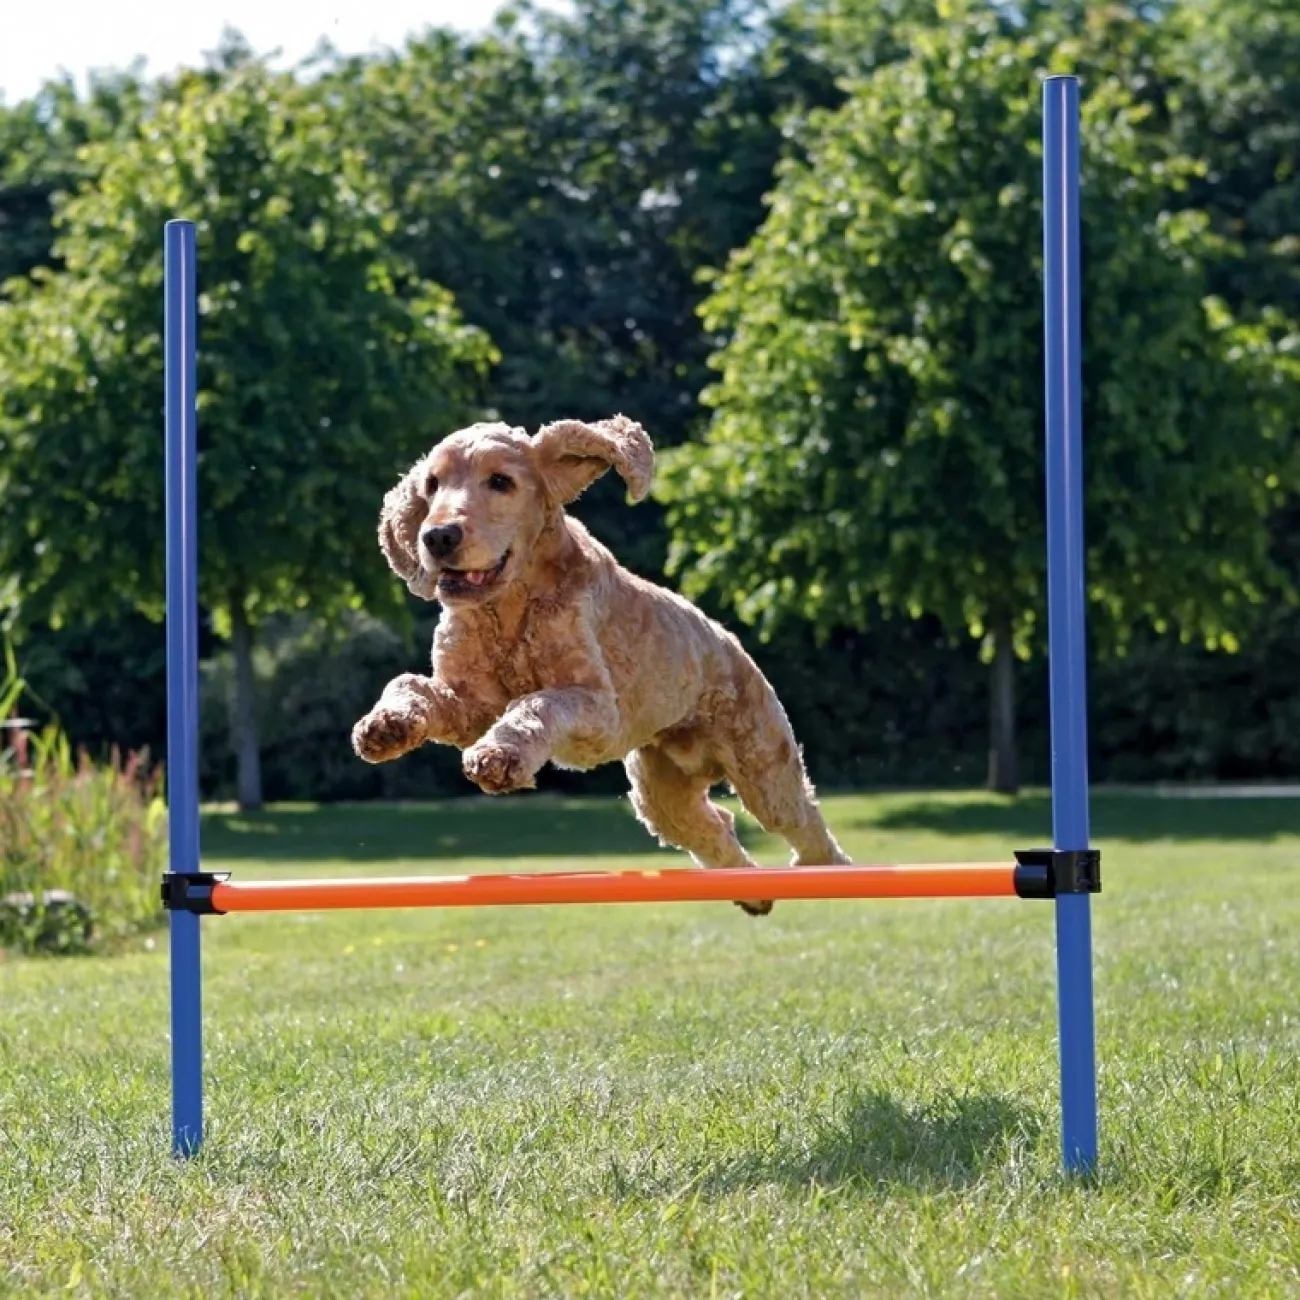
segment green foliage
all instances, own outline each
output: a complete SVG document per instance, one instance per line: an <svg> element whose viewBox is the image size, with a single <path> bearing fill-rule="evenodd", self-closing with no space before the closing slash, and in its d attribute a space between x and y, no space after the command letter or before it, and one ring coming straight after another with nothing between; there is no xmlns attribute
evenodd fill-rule
<svg viewBox="0 0 1300 1300"><path fill-rule="evenodd" d="M487 404L504 418L532 428L565 412L588 417L621 409L643 422L661 447L682 441L695 426L709 343L695 312L705 290L696 278L756 230L782 139L777 119L783 107L824 82L796 58L768 61L761 16L753 7L722 0L581 0L569 13L508 11L488 34L470 39L437 31L388 58L351 64L334 79L350 138L364 149L404 218L398 238L424 275L450 288L467 319L485 329L502 353L488 385ZM601 483L584 500L579 511L619 553L645 571L659 570L665 547L658 511L629 512L613 483Z"/></svg>
<svg viewBox="0 0 1300 1300"><path fill-rule="evenodd" d="M52 263L53 214L56 195L94 176L97 164L93 155L84 152L87 145L127 137L137 126L150 93L146 85L132 73L91 76L88 95L82 98L69 78L47 83L35 97L13 107L0 106L0 282Z"/></svg>
<svg viewBox="0 0 1300 1300"><path fill-rule="evenodd" d="M1124 659L1095 665L1092 675L1090 711L1101 779L1135 781L1162 779L1293 779L1300 770L1300 701L1295 666L1300 660L1300 607L1275 605L1264 612L1249 642L1236 654L1211 653L1197 646L1180 646L1150 635L1139 636ZM1300 504L1294 503L1274 521L1276 560L1285 572L1300 577Z"/></svg>
<svg viewBox="0 0 1300 1300"><path fill-rule="evenodd" d="M123 757L114 751L106 762L93 763L85 752L75 753L65 733L53 724L33 733L20 728L0 732L8 741L0 750L0 946L68 952L111 943L162 921L156 890L166 862L166 811L161 789L161 774L149 764L147 754L139 752ZM5 679L0 681L0 722L11 717L25 689L8 651Z"/></svg>
<svg viewBox="0 0 1300 1300"><path fill-rule="evenodd" d="M451 288L468 317L484 327L503 352L491 385L491 402L508 419L534 424L565 410L585 412L623 403L668 441L680 441L690 417L691 376L700 374L704 342L694 317L696 269L719 261L757 225L780 138L771 118L778 88L764 83L745 43L752 15L725 0L584 0L573 14L531 13L527 24L508 11L488 35L470 41L437 32L387 59L352 66L339 79L349 127L392 188L393 202L405 215L403 242L425 274Z"/></svg>
<svg viewBox="0 0 1300 1300"><path fill-rule="evenodd" d="M107 611L103 620L95 623L75 619L56 628L40 625L16 629L14 640L31 693L27 707L31 716L43 721L59 721L74 742L101 757L115 745L125 750L146 749L162 754L166 746L166 661L165 630L159 623L135 612L124 599L118 609ZM200 660L211 654L214 639L209 628L202 627L199 640Z"/></svg>
<svg viewBox="0 0 1300 1300"><path fill-rule="evenodd" d="M968 780L983 759L987 707L976 645L1003 594L1019 613L1022 653L1039 643L1042 604L1037 73L1067 66L1085 75L1088 434L1093 770L1101 779L1264 777L1297 771L1296 614L1252 599L1270 580L1260 525L1297 466L1284 444L1298 382L1286 316L1296 316L1297 16L1281 1L1186 0L1125 10L1053 2L959 8L940 0L804 0L777 10L730 0L582 0L562 14L521 7L478 36L435 30L394 54L267 74L240 38L227 38L205 73L148 83L136 73L98 78L83 98L65 81L0 114L0 278L47 267L0 315L0 613L13 615L27 677L71 733L95 753L164 745L162 630L153 622L161 592L159 224L178 212L201 220L204 660L218 650L239 588L254 624L267 795L299 799L462 793L454 753L433 748L378 770L354 762L345 737L377 681L425 662L427 607L406 606L372 544L377 496L413 453L471 408L471 398L519 423L623 408L643 419L662 448L701 434L710 349L721 366L711 447L665 469L683 580L739 630L781 692L822 785ZM658 577L668 548L660 507L629 509L612 477L583 498L581 512L624 561ZM222 655L204 667L204 791L226 796L236 762L225 719L232 664ZM1045 667L1033 658L1018 686L1028 780L1045 776ZM1300 577L1295 518L1274 520L1276 567ZM785 164L768 227L719 280L709 273L754 236L781 155ZM556 789L622 789L613 769L552 777ZM1251 632L1237 656L1161 641L1142 622L1229 647ZM411 325L420 298L433 296L434 326ZM484 339L501 351L484 376Z"/></svg>
<svg viewBox="0 0 1300 1300"><path fill-rule="evenodd" d="M330 623L301 616L269 623L253 661L261 709L258 720L265 796L268 800L342 800L372 798L424 798L473 794L461 772L459 752L445 746L426 746L399 762L375 766L358 761L349 741L353 723L370 709L382 684L403 672L427 670L432 618L419 619L412 634L402 635L387 624L355 613ZM222 654L204 664L201 674L201 787L213 798L228 798L234 787L237 766L226 721L234 674L231 656Z"/></svg>
<svg viewBox="0 0 1300 1300"><path fill-rule="evenodd" d="M745 628L743 640L773 684L793 724L813 780L820 791L923 786L934 788L968 787L982 779L985 760L983 734L988 708L984 675L975 646L953 643L934 619L885 619L875 615L863 630L837 629L819 639L813 629L794 623L785 624L767 641ZM1029 764L1030 774L1039 776L1040 764ZM1026 747L1036 760L1038 747Z"/></svg>
<svg viewBox="0 0 1300 1300"><path fill-rule="evenodd" d="M780 29L783 46L801 52L820 73L841 85L841 93L832 106L837 107L844 100L843 85L867 74L872 70L907 57L911 35L915 30L939 27L945 22L945 6L938 0L796 0L787 11ZM1003 11L1006 22L1015 21L1015 9L1007 5Z"/></svg>
<svg viewBox="0 0 1300 1300"><path fill-rule="evenodd" d="M394 585L373 558L376 503L394 476L433 436L466 413L474 373L490 356L483 335L462 323L446 291L422 279L390 245L397 221L359 152L340 147L330 108L316 91L252 63L231 70L183 76L157 98L133 137L86 150L95 180L58 209L60 273L38 272L0 310L0 489L10 507L0 525L0 570L16 573L37 615L93 614L126 599L157 614L163 588L161 439L161 230L168 217L187 216L198 222L201 303L199 497L203 522L200 598L222 618L239 609L254 622L269 611L313 606L321 614L359 600L393 609Z"/></svg>
<svg viewBox="0 0 1300 1300"><path fill-rule="evenodd" d="M1236 309L1280 308L1300 316L1300 82L1300 10L1289 0L1185 0L1173 9L1164 27L1165 73L1176 105L1171 127L1184 148L1195 151L1208 162L1205 172L1189 189L1189 201L1210 214L1217 228L1240 248L1240 255L1217 264L1212 271L1214 286Z"/></svg>
<svg viewBox="0 0 1300 1300"><path fill-rule="evenodd" d="M392 244L399 222L361 151L339 146L336 110L319 88L270 72L236 48L220 66L160 87L132 136L85 151L95 181L58 208L60 272L39 269L0 306L0 490L15 507L0 523L0 569L19 578L24 622L109 616L125 602L154 617L161 613L164 574L162 458L159 450L161 238L166 219L188 215L198 226L200 281L199 415L200 599L246 661L255 627L268 613L311 607L322 617L360 604L399 613L399 587L376 557L374 523L381 494L418 453L471 410L474 384L493 354L483 333L463 323L447 291L422 278ZM241 698L232 716L239 735L242 802L261 802L251 700Z"/></svg>
<svg viewBox="0 0 1300 1300"><path fill-rule="evenodd" d="M978 739L986 710L978 654L968 645L953 646L933 620L876 620L867 633L839 632L819 647L808 630L790 626L767 644L742 627L748 647L771 678L790 715L817 784L826 789L923 783L941 786L969 784L984 760ZM269 801L459 798L474 793L461 773L459 753L446 746L426 746L396 763L369 767L356 761L348 741L353 722L372 705L376 684L426 665L431 621L420 622L409 637L370 617L352 616L331 624L298 617L269 623L255 657L265 799ZM234 670L229 655L219 655L203 666L201 688L202 787L210 799L231 799L235 786L236 762L225 721ZM543 791L589 794L626 792L628 781L620 765L612 764L586 774L547 769L541 777ZM1034 760L1046 752L1038 731L1031 728L1029 738ZM1045 761L1030 768L1037 778L1045 774Z"/></svg>
<svg viewBox="0 0 1300 1300"><path fill-rule="evenodd" d="M981 637L998 619L1012 620L1023 653L1040 636L1045 593L1042 482L1040 119L1038 72L1083 70L1086 492L1090 619L1101 649L1120 647L1141 622L1226 646L1249 625L1253 606L1282 582L1269 554L1268 514L1282 497L1287 419L1295 404L1293 333L1284 319L1245 327L1207 293L1205 265L1223 252L1195 214L1168 215L1168 198L1196 165L1172 152L1125 80L1142 46L1124 19L1104 20L1078 40L1058 42L1049 30L1006 35L994 17L952 7L944 28L914 32L909 56L872 72L840 110L817 117L808 160L786 164L764 229L731 263L705 308L707 324L725 342L714 360L720 377L705 397L717 410L706 441L671 456L660 482L674 536L671 567L692 594L710 590L767 633L788 618L823 628L865 625L872 602Z"/></svg>
<svg viewBox="0 0 1300 1300"><path fill-rule="evenodd" d="M934 619L873 619L864 631L836 630L819 643L811 630L792 623L765 642L741 624L737 629L785 703L819 789L968 785L979 779L986 756L987 683L975 644L946 637ZM1300 655L1300 613L1275 608L1239 652L1230 655L1139 633L1123 658L1092 658L1089 675L1091 771L1098 781L1285 779L1300 771L1300 700L1293 667ZM417 621L412 634L358 615L333 626L299 618L270 621L255 657L266 798L273 800L457 797L467 792L454 751L428 746L398 763L371 768L352 759L347 741L358 707L369 708L376 684L427 663L427 621ZM21 642L25 676L39 696L54 703L73 741L98 757L116 744L161 753L166 745L162 631L142 618L122 618L107 626L30 630ZM229 657L205 641L202 675L202 790L210 798L233 798L234 761L225 714L232 673ZM1048 779L1046 664L1037 657L1022 669L1017 692L1025 782L1036 785ZM619 792L627 786L620 767L589 773L546 773L548 788L576 793ZM38 719L53 719L50 709L29 701L25 711Z"/></svg>

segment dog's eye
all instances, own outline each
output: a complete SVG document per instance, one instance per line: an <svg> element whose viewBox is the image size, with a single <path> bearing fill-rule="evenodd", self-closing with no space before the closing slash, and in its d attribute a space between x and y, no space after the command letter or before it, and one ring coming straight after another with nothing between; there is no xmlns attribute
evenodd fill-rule
<svg viewBox="0 0 1300 1300"><path fill-rule="evenodd" d="M434 475L429 475L425 484L425 496L432 497L437 491L439 486L437 477Z"/></svg>
<svg viewBox="0 0 1300 1300"><path fill-rule="evenodd" d="M494 473L487 478L487 485L492 491L504 493L511 491L514 486L514 482L511 478L504 474L498 473Z"/></svg>

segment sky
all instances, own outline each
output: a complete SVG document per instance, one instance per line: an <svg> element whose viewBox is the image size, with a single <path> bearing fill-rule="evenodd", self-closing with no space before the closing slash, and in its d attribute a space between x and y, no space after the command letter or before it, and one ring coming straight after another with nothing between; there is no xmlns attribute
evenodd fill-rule
<svg viewBox="0 0 1300 1300"><path fill-rule="evenodd" d="M89 69L127 69L139 55L146 60L145 72L154 76L201 63L204 51L214 49L225 27L239 30L259 55L282 50L284 63L291 64L308 55L324 37L345 55L398 46L407 35L438 24L471 30L484 26L498 7L498 0L0 0L0 102L12 105L34 93L44 81L68 72L83 86Z"/></svg>

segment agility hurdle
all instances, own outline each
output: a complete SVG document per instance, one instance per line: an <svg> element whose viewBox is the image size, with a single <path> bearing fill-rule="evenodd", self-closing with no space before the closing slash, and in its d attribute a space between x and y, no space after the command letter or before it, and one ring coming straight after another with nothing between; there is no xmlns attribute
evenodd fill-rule
<svg viewBox="0 0 1300 1300"><path fill-rule="evenodd" d="M753 897L777 900L1010 897L1055 899L1062 1156L1066 1172L1091 1170L1098 1156L1090 894L1100 890L1100 854L1089 847L1084 612L1079 235L1079 86L1075 77L1052 77L1043 86L1044 322L1046 353L1046 483L1053 847L1017 851L1005 862L614 872L571 872L244 882L201 870L198 803L196 238L192 221L169 221L164 232L169 868L162 880L162 898L170 923L173 1152L182 1157L197 1153L204 1135L200 917L240 912L708 901Z"/></svg>

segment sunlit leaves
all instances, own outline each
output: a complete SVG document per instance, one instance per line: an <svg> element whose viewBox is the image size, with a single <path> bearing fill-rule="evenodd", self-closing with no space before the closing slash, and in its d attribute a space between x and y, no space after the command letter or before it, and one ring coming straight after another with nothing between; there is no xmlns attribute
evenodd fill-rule
<svg viewBox="0 0 1300 1300"><path fill-rule="evenodd" d="M377 605L391 599L392 584L376 553L373 530L379 498L401 467L465 413L475 374L490 357L486 338L462 322L447 291L425 280L391 246L392 213L359 152L341 147L330 107L317 91L248 63L161 86L136 130L113 142L88 146L85 166L95 180L59 206L57 252L65 269L38 275L0 309L0 472L7 503L0 529L0 570L19 574L25 598L36 612L89 614L124 597L155 613L162 598L162 229L172 216L196 220L199 241L201 594L218 611L239 601L254 620L266 611L310 605L321 613L361 597Z"/></svg>
<svg viewBox="0 0 1300 1300"><path fill-rule="evenodd" d="M823 629L860 623L874 603L908 614L931 613L978 637L996 620L1011 619L1023 650L1041 632L1045 599L1039 78L1044 71L1084 70L1084 268L1087 536L1092 622L1103 644L1118 644L1138 622L1166 622L1183 634L1223 645L1246 625L1250 608L1276 579L1268 555L1268 519L1283 486L1288 421L1295 402L1292 327L1281 317L1247 327L1209 293L1208 269L1225 247L1194 212L1172 213L1171 197L1200 166L1175 150L1140 96L1146 37L1121 15L1091 22L1067 41L1046 28L1009 32L985 12L915 35L910 56L863 77L842 109L813 118L806 157L786 164L766 225L717 282L704 310L707 327L722 340L707 400L716 408L706 442L667 457L660 488L674 533L672 565L690 592L715 591L745 619L771 631L783 618L808 619Z"/></svg>
<svg viewBox="0 0 1300 1300"><path fill-rule="evenodd" d="M803 67L775 67L764 46L763 7L733 0L580 0L576 5L531 14L527 25L508 19L473 39L434 32L394 56L347 68L334 79L350 137L368 152L402 214L401 242L425 275L451 288L467 319L485 328L502 352L489 385L489 404L505 418L532 427L563 414L597 416L619 409L643 422L660 447L682 441L701 420L697 394L708 378L705 362L710 346L694 310L705 291L696 278L701 267L717 266L757 228L782 138L775 117L779 105L802 92ZM607 482L583 500L579 510L626 560L653 570L660 550L656 511L628 512L622 492Z"/></svg>

